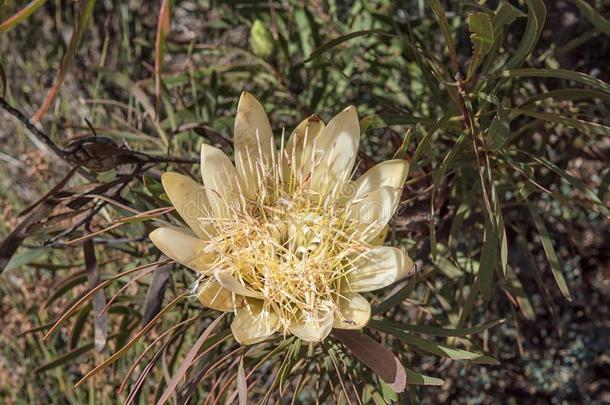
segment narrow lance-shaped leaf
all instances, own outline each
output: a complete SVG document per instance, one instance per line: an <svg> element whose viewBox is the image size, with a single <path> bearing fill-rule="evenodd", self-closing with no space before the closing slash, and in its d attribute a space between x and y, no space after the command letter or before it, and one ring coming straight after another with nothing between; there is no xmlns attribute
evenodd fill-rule
<svg viewBox="0 0 610 405"><path fill-rule="evenodd" d="M468 351L461 349L440 344L433 341L424 339L385 324L377 323L373 323L370 325L376 329L390 334L419 350L455 360L469 360L475 363L496 364L499 362L492 357L485 355Z"/></svg>
<svg viewBox="0 0 610 405"><path fill-rule="evenodd" d="M521 190L521 195L527 205L535 225L538 231L544 251L550 265L552 273L561 292L568 301L572 300L567 284L560 268L559 261L549 234L544 222L534 207L526 197L523 190Z"/></svg>
<svg viewBox="0 0 610 405"><path fill-rule="evenodd" d="M546 159L538 157L530 153L526 153L529 157L550 169L560 176L578 190L589 200L594 204L596 209L610 219L610 210L598 196L581 180L571 175L566 171L557 166Z"/></svg>
<svg viewBox="0 0 610 405"><path fill-rule="evenodd" d="M247 384L246 377L243 365L243 355L240 359L240 361L237 376L237 385L238 393L239 405L247 405L248 393L248 389Z"/></svg>
<svg viewBox="0 0 610 405"><path fill-rule="evenodd" d="M55 203L49 200L47 200L30 212L0 244L0 275L6 268L15 268L17 263L13 260L13 256L24 240L27 237L30 226L31 226L50 213ZM39 255L38 252L42 252L42 250L33 250L30 252L36 252L35 254Z"/></svg>
<svg viewBox="0 0 610 405"><path fill-rule="evenodd" d="M457 61L457 57L456 50L454 42L446 16L444 7L442 5L439 0L430 0L428 3L430 7L434 13L436 17L446 42L447 47L450 57L452 69L455 74L460 70Z"/></svg>
<svg viewBox="0 0 610 405"><path fill-rule="evenodd" d="M5 97L8 83L5 70L3 65L0 60L0 89L1 89L0 93L0 97Z"/></svg>
<svg viewBox="0 0 610 405"><path fill-rule="evenodd" d="M161 312L134 336L130 339L128 343L99 365L89 372L76 383L74 387L77 388L90 378L97 374L116 361L121 357L153 326L160 317L178 302L187 296L189 294L185 292L177 297L163 308Z"/></svg>
<svg viewBox="0 0 610 405"><path fill-rule="evenodd" d="M525 319L532 321L536 320L535 312L527 294L524 289L521 283L511 266L508 266L506 275L507 287L506 287L514 296L517 302L518 308L521 313Z"/></svg>
<svg viewBox="0 0 610 405"><path fill-rule="evenodd" d="M191 348L183 360L177 372L172 378L163 394L156 404L158 405L162 405L166 403L175 391L179 383L183 378L195 359L200 349L213 331L223 318L224 316L224 312L214 320L204 331Z"/></svg>
<svg viewBox="0 0 610 405"><path fill-rule="evenodd" d="M550 69L528 68L522 68L520 69L507 69L494 74L486 75L485 80L502 77L532 77L555 78L569 80L589 86L593 88L604 92L610 94L610 85L599 79L584 73L563 69Z"/></svg>
<svg viewBox="0 0 610 405"><path fill-rule="evenodd" d="M497 57L503 41L503 36L506 27L513 23L518 17L526 17L526 14L506 1L502 0L492 19L492 25L494 36L494 41L492 49L489 53L481 70L483 74L489 72L498 61Z"/></svg>
<svg viewBox="0 0 610 405"><path fill-rule="evenodd" d="M94 334L95 348L97 352L102 352L107 340L107 313L103 311L106 305L106 298L102 287L92 296L92 304L94 319ZM88 239L83 243L83 247L85 262L89 284L92 289L96 287L101 283L99 269L95 252L95 248L92 239Z"/></svg>
<svg viewBox="0 0 610 405"><path fill-rule="evenodd" d="M571 0L579 9L582 15L594 25L596 29L597 29L606 35L610 35L610 21L593 8L592 5L583 0Z"/></svg>
<svg viewBox="0 0 610 405"><path fill-rule="evenodd" d="M494 34L494 43L500 40L503 30L504 26L510 25L518 18L522 17L526 17L527 15L517 8L509 3L503 0L499 6L496 12L492 21L493 30Z"/></svg>
<svg viewBox="0 0 610 405"><path fill-rule="evenodd" d="M523 114L542 120L551 122L556 124L560 124L572 127L583 132L584 133L593 135L610 136L610 127L601 124L595 123L551 113L536 112L519 109L512 109L511 111L518 114Z"/></svg>
<svg viewBox="0 0 610 405"><path fill-rule="evenodd" d="M408 368L405 368L407 377L407 384L412 385L436 386L441 386L445 383L443 380L438 378L432 377L418 373Z"/></svg>
<svg viewBox="0 0 610 405"><path fill-rule="evenodd" d="M501 319L489 323L473 327L465 328L446 328L424 325L410 324L406 324L383 320L375 320L371 321L371 326L374 327L380 326L381 327L392 328L404 331L432 335L432 336L455 337L466 336L476 334L500 325L506 320Z"/></svg>
<svg viewBox="0 0 610 405"><path fill-rule="evenodd" d="M528 7L528 18L525 30L518 48L509 60L506 65L507 68L514 68L520 66L527 57L534 50L544 26L546 19L546 8L544 2L541 0L525 0Z"/></svg>
<svg viewBox="0 0 610 405"><path fill-rule="evenodd" d="M468 26L471 33L470 37L473 48L473 56L470 63L467 76L467 79L471 77L474 73L485 56L492 50L494 43L494 33L491 18L487 13L480 12L468 15Z"/></svg>
<svg viewBox="0 0 610 405"><path fill-rule="evenodd" d="M167 283L169 278L172 265L171 263L167 264L161 265L156 269L154 270L153 277L147 292L142 318L142 324L145 325L158 314L161 308ZM168 258L162 255L162 259L166 259Z"/></svg>
<svg viewBox="0 0 610 405"><path fill-rule="evenodd" d="M375 314L380 314L404 301L411 294L415 288L417 284L417 276L412 276L405 285L396 292L382 302L380 304L373 308L372 313Z"/></svg>
<svg viewBox="0 0 610 405"><path fill-rule="evenodd" d="M391 387L393 391L398 393L403 392L406 386L406 372L399 360L390 350L370 337L363 334L359 331L334 329L332 334L353 353L356 357L370 368L385 382Z"/></svg>
<svg viewBox="0 0 610 405"><path fill-rule="evenodd" d="M320 56L326 52L344 42L361 36L365 36L373 34L384 35L389 36L393 36L393 35L385 31L377 29L372 30L364 30L352 32L334 39L322 45L318 48L312 52L313 53L302 62L307 63Z"/></svg>
<svg viewBox="0 0 610 405"><path fill-rule="evenodd" d="M94 342L90 342L79 347L72 349L50 361L39 366L33 370L33 373L36 374L58 367L63 365L75 359L85 353L86 353L94 348L95 344ZM115 339L120 333L110 335L109 340Z"/></svg>

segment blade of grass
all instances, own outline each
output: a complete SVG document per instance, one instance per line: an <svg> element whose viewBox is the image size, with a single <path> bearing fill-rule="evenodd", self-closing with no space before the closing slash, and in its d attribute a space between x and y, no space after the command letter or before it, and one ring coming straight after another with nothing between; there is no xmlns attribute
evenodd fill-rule
<svg viewBox="0 0 610 405"><path fill-rule="evenodd" d="M166 35L171 31L171 22L170 18L172 5L170 0L162 0L162 2L159 13L156 35L155 46L155 85L156 107L156 119L159 119L162 80L162 67L165 48L165 41Z"/></svg>
<svg viewBox="0 0 610 405"><path fill-rule="evenodd" d="M32 0L29 4L24 7L12 16L7 19L0 24L0 35L8 31L18 24L22 22L26 19L32 14L46 2L46 0Z"/></svg>
<svg viewBox="0 0 610 405"><path fill-rule="evenodd" d="M85 3L80 5L79 16L75 29L71 37L69 45L56 76L54 83L44 100L41 106L32 119L33 122L37 122L41 120L55 98L64 79L66 74L72 63L76 55L80 43L86 30L90 17L91 17L96 0L87 0Z"/></svg>

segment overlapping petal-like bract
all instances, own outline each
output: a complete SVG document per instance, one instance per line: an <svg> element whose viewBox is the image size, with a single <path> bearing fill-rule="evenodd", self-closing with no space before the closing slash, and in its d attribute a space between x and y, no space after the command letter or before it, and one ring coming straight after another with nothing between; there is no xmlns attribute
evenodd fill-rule
<svg viewBox="0 0 610 405"><path fill-rule="evenodd" d="M403 251L394 247L382 246L388 223L397 208L408 171L408 162L398 159L379 163L355 181L351 180L360 140L359 122L355 106L347 107L325 125L317 116L311 116L299 124L285 143L277 150L269 121L263 107L251 94L244 92L239 101L234 133L235 165L221 149L203 144L201 151L202 186L187 176L175 173L165 173L161 179L166 193L179 214L190 229L165 227L154 230L150 236L154 244L170 258L199 273L198 298L204 306L221 311L236 312L231 329L236 340L243 344L254 344L265 340L275 333L292 334L306 341L322 341L333 328L362 329L371 317L370 304L361 293L381 289L412 274L413 262Z"/></svg>

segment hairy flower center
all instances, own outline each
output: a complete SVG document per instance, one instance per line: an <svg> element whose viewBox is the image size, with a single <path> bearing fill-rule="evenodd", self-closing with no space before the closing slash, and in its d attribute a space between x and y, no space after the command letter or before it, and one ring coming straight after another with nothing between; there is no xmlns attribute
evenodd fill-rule
<svg viewBox="0 0 610 405"><path fill-rule="evenodd" d="M272 165L258 176L258 192L256 197L249 199L239 192L239 206L226 205L230 213L229 218L217 218L210 214L200 220L213 224L217 236L211 239L207 249L217 257L214 268L229 272L244 285L264 299L264 305L277 314L285 331L291 321L310 322L321 322L329 311L334 311L347 275L353 267L349 257L362 250L366 244L356 236L359 223L349 216L349 204L343 189L336 189L322 195L311 190L306 181L297 181L293 176L283 180L280 165Z"/></svg>

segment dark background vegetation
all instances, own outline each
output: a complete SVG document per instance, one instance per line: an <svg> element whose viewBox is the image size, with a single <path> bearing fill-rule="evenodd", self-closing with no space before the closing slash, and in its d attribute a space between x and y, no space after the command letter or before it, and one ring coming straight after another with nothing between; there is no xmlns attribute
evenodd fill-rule
<svg viewBox="0 0 610 405"><path fill-rule="evenodd" d="M54 155L16 119L0 110L0 239L8 238L25 218L18 214L50 191L77 164L80 168L62 192L37 207L17 250L0 276L0 403L112 403L125 400L135 381L117 397L116 390L145 344L139 341L126 356L79 388L71 388L86 373L125 344L158 309L188 289L193 279L183 268L163 266L127 285L124 280L105 288L104 301L126 286L111 309L103 334L109 341L98 353L93 342L101 321L86 304L45 341L41 338L56 319L98 281L156 260L158 254L146 239L149 223L137 220L92 239L99 270L94 273L84 260L82 243L66 243L134 213L90 198L71 205L84 192L100 194L141 212L168 205L161 195L158 178L168 168L195 175L198 146L203 142L218 144L230 153L233 117L240 92L247 88L264 102L278 136L315 111L325 120L349 104L355 104L363 121L361 169L397 153L414 161L399 214L395 219L389 243L409 248L421 271L416 287L402 284L377 296L376 306L398 291L403 299L383 313L395 322L458 328L504 319L504 324L469 337L436 340L492 355L500 364L477 364L436 357L374 330L369 332L394 350L409 369L445 380L443 385L413 389L400 400L428 403L609 403L610 399L610 225L608 218L610 170L609 92L600 83L578 81L578 76L509 75L500 80L494 73L516 68L567 69L610 82L610 8L606 1L508 1L524 14L502 29L501 46L491 52L460 94L454 78L456 64L465 76L473 54L467 15L497 10L504 1L443 1L448 27L455 42L454 61L436 15L426 1L310 1L305 7L298 1L176 1L171 12L171 30L166 33L160 83L155 85L155 66L159 66L159 1L97 1L57 97L42 117L41 127L64 152ZM30 118L35 115L55 80L85 2L50 0L24 22L0 35L0 63L5 76L1 88L7 101ZM182 330L144 383L140 401L157 399L201 330L195 326ZM527 36L530 6L546 4L546 20L523 59L507 66ZM469 141L460 143L461 136L468 133L460 100L476 123L477 151L490 157L484 169L494 180L481 186L477 160ZM196 302L186 300L146 335L147 344L178 321L202 313ZM508 251L503 265L501 255L502 232L497 232L498 244L484 261L483 232L494 218L501 218ZM250 386L251 398L263 399L281 360L270 360ZM330 404L340 397L336 373L321 369L321 381L330 381L321 392ZM237 372L233 362L197 389L195 397L206 398L213 383ZM73 141L95 134L113 140L77 156L84 146ZM394 400L371 375L361 379L371 386L371 401ZM14 14L25 2L1 1L0 22ZM493 190L500 202L489 220L484 207L484 194ZM551 271L564 275L572 301L560 291ZM231 348L228 343L205 361L213 361ZM487 287L482 285L479 267L489 269ZM118 188L98 188L118 179ZM372 372L360 365L353 369L368 375ZM293 390L299 370L288 384ZM197 322L214 318L207 312ZM348 39L345 34L367 30ZM311 401L311 392L300 399Z"/></svg>

